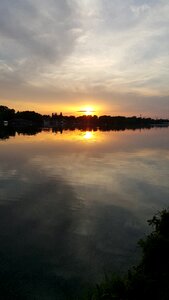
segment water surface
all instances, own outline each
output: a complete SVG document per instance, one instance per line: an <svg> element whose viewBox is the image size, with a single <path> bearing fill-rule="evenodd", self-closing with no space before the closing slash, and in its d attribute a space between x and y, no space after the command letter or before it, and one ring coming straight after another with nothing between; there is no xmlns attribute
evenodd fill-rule
<svg viewBox="0 0 169 300"><path fill-rule="evenodd" d="M122 272L138 261L140 254L137 245L138 239L144 236L148 231L146 220L159 210L169 206L169 128L152 128L154 129L99 132L101 131L66 131L60 132L49 130L43 130L37 134L33 131L23 135L13 131L0 133L0 267L0 293L11 299L67 299L71 295L78 295L86 286L99 280L109 271Z"/></svg>

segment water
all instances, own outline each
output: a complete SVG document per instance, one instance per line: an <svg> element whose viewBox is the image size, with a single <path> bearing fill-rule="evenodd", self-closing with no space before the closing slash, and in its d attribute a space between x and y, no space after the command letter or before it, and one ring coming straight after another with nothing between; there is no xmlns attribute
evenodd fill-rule
<svg viewBox="0 0 169 300"><path fill-rule="evenodd" d="M82 294L85 288L103 278L104 274L112 271L120 273L125 271L139 260L140 254L137 241L149 231L146 220L159 210L168 207L169 203L169 128L152 128L154 129L100 132L96 131L73 131L53 132L49 130L27 132L23 135L17 133L13 130L0 132L0 267L0 293L2 299L69 299Z"/></svg>

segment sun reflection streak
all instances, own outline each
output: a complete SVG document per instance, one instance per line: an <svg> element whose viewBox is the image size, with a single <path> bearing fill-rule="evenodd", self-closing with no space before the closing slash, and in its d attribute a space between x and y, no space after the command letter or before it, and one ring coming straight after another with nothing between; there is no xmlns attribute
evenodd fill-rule
<svg viewBox="0 0 169 300"><path fill-rule="evenodd" d="M85 140L86 138L86 140L90 140L95 137L94 136L93 132L87 131L86 131L83 136Z"/></svg>

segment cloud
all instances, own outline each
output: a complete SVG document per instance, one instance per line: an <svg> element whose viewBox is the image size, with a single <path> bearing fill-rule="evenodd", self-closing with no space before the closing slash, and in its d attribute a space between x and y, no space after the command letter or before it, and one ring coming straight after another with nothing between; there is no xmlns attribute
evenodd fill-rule
<svg viewBox="0 0 169 300"><path fill-rule="evenodd" d="M30 1L12 0L4 0L0 2L0 30L1 38L0 55L2 64L1 69L3 69L3 75L8 77L23 72L25 76L29 74L32 76L36 73L40 72L44 67L53 63L60 65L63 60L72 52L77 37L78 29L76 14L76 8L69 4L68 0L57 1L51 0L47 1L43 0Z"/></svg>
<svg viewBox="0 0 169 300"><path fill-rule="evenodd" d="M130 7L132 12L134 13L136 17L138 17L142 14L146 12L150 9L150 6L146 4L142 4L144 5L136 5L138 6L134 5L130 5L132 6Z"/></svg>
<svg viewBox="0 0 169 300"><path fill-rule="evenodd" d="M169 44L169 3L165 0L155 1L128 0L124 1L94 0L63 0L40 0L1 0L0 5L0 78L1 97L9 101L17 98L21 101L26 101L38 103L47 101L54 104L73 104L83 98L88 102L92 99L103 103L108 108L117 104L115 99L119 99L119 105L125 107L130 102L129 98L138 99L142 96L143 110L149 109L149 102L157 102L156 110L161 110L161 102L156 99L165 99L169 94L168 84L169 78L168 70L169 66L169 56L168 52ZM136 107L137 99L132 107ZM99 95L95 99L92 95Z"/></svg>

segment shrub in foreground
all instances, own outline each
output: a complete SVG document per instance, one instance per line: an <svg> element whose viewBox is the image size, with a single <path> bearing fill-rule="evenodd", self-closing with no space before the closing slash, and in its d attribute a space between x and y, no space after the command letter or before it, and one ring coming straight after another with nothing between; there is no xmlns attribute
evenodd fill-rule
<svg viewBox="0 0 169 300"><path fill-rule="evenodd" d="M169 300L169 210L163 210L163 211L155 215L152 219L148 221L149 225L152 226L153 230L146 238L139 241L139 244L142 249L142 257L141 261L138 266L135 267L128 271L127 275L123 277L112 276L112 278L106 278L101 284L97 285L93 293L88 299L93 300L141 300L145 299L162 300Z"/></svg>

